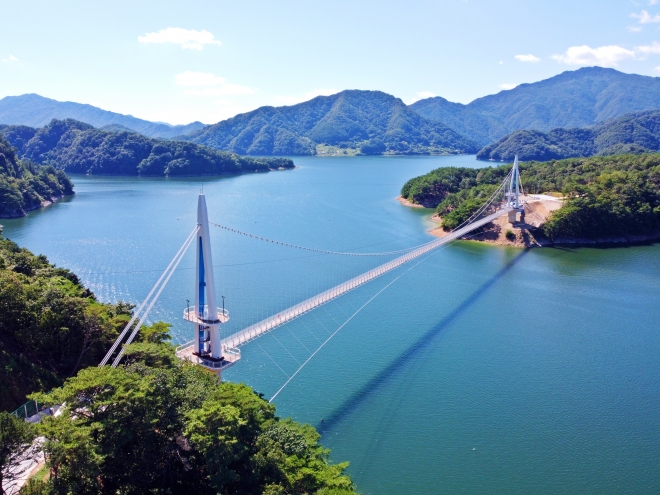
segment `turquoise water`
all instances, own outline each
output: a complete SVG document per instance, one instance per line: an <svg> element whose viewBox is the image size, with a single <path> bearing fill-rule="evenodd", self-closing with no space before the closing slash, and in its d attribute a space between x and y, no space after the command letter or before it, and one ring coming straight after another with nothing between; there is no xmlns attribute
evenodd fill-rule
<svg viewBox="0 0 660 495"><path fill-rule="evenodd" d="M243 347L243 360L224 375L227 380L245 381L270 398L325 339L382 289L381 293L356 314L275 398L279 413L316 425L336 461L351 460L350 472L363 494L513 493L640 494L660 493L660 245L607 249L538 249L526 251L462 242L441 250L415 266L402 268ZM152 179L75 177L77 196L21 219L3 221L6 236L61 265L75 270L100 299L140 302L195 224L196 196L203 186L211 221L290 243L335 250L388 251L428 241L428 212L403 207L394 199L405 180L443 165L478 166L473 157L338 157L334 158L296 158L297 170L213 179ZM213 229L214 263L221 292L224 296L236 329L384 260L333 257L279 247ZM188 340L190 331L181 320L181 313L192 293L194 257L189 252L163 294L152 317L173 322L176 341Z"/></svg>

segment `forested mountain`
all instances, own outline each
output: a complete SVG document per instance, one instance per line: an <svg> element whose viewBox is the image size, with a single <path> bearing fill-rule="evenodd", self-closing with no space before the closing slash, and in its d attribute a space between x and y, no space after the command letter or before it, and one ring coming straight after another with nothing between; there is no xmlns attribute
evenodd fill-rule
<svg viewBox="0 0 660 495"><path fill-rule="evenodd" d="M118 125L149 137L162 138L171 138L177 136L184 135L204 127L201 122L194 122L190 124L172 126L164 123L152 122L121 114L100 109L91 105L71 102L62 102L34 94L26 94L18 96L8 96L0 100L0 124L11 125L25 125L33 127L41 127L46 125L54 119L74 119L99 128L105 126Z"/></svg>
<svg viewBox="0 0 660 495"><path fill-rule="evenodd" d="M285 158L252 158L239 156L233 153L220 151L189 142L156 140L136 133L118 132L96 129L88 124L68 119L55 121L40 129L24 126L0 126L0 132L17 150L20 158L61 169L71 173L86 173L102 175L142 175L157 176L212 175L264 171L281 168L293 168L293 161Z"/></svg>
<svg viewBox="0 0 660 495"><path fill-rule="evenodd" d="M629 153L641 153L660 150L660 109L627 114L586 128L554 129L546 133L526 130L517 131L482 149L477 155L477 159L505 161L510 160L517 154L521 160L537 160L542 161L574 157L587 157L595 155L607 155Z"/></svg>
<svg viewBox="0 0 660 495"><path fill-rule="evenodd" d="M491 143L516 130L530 130L547 131L559 127L570 128L587 126L632 112L660 108L660 78L623 73L612 69L592 67L566 72L539 82L520 85L513 89L477 99L466 105L450 102L441 97L427 98L413 104L409 107L426 118L442 122L461 134L477 141L483 146Z"/></svg>
<svg viewBox="0 0 660 495"><path fill-rule="evenodd" d="M407 154L476 153L479 147L475 142L462 136L445 125L425 119L412 111L399 99L379 91L348 90L331 96L320 96L306 102L287 107L262 107L254 111L234 117L190 134L184 139L216 148L251 155L312 155L316 153L316 146L322 144L344 148L358 149L365 154L379 154L384 152Z"/></svg>
<svg viewBox="0 0 660 495"><path fill-rule="evenodd" d="M12 146L0 135L0 218L11 218L23 216L30 210L38 208L44 203L66 195L73 194L73 185L65 173L52 167L40 166L26 160L18 160Z"/></svg>
<svg viewBox="0 0 660 495"><path fill-rule="evenodd" d="M646 154L583 158L575 158L558 161L520 163L522 185L531 193L560 192L567 198L560 209L555 210L539 232L554 241L587 239L594 240L605 240L633 236L646 236L650 238L660 238L660 154ZM483 205L510 170L510 165L480 169L462 168L441 168L407 181L400 194L411 202L437 208L445 229L452 229L466 220Z"/></svg>

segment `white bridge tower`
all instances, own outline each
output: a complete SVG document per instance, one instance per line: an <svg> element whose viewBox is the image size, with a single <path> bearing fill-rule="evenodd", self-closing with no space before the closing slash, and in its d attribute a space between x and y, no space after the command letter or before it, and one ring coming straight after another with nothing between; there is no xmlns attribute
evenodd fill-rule
<svg viewBox="0 0 660 495"><path fill-rule="evenodd" d="M177 356L203 366L221 376L221 371L235 364L240 358L240 350L223 348L221 337L221 328L229 319L229 313L224 307L218 308L214 276L206 201L204 195L200 194L198 199L197 220L198 229L193 244L196 251L195 290L194 307L187 307L184 311L184 319L193 324L193 341L177 348Z"/></svg>
<svg viewBox="0 0 660 495"><path fill-rule="evenodd" d="M524 211L524 207L520 201L520 176L518 160L518 156L516 154L515 157L511 177L506 197L507 206L511 209L508 214L509 223L513 224L517 222L517 214Z"/></svg>

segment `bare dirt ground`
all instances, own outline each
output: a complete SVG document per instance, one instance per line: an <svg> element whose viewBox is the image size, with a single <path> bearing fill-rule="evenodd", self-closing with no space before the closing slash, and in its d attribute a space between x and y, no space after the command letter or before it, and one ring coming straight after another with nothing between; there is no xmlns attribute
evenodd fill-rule
<svg viewBox="0 0 660 495"><path fill-rule="evenodd" d="M485 227L484 231L478 234L466 236L462 239L481 241L503 246L524 247L541 246L543 241L535 239L531 232L543 224L552 212L560 208L562 204L561 200L544 197L524 196L522 200L524 205L524 220L513 224L509 223L508 216L503 216ZM448 234L439 226L431 230L431 234L438 237L442 237ZM430 219L439 223L441 219L437 214ZM507 236L507 232L511 233Z"/></svg>

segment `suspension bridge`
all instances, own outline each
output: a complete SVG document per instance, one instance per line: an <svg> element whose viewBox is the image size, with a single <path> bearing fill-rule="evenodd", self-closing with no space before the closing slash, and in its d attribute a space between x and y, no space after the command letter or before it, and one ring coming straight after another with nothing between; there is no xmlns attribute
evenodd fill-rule
<svg viewBox="0 0 660 495"><path fill-rule="evenodd" d="M196 252L196 261L194 291L194 305L184 308L183 319L193 325L193 339L175 349L177 357L188 360L212 371L221 377L221 372L236 364L241 358L240 347L281 326L395 269L456 240L462 238L506 214L513 224L524 209L520 201L521 189L517 156L508 174L485 203L464 222L446 236L421 245L396 251L373 253L331 251L295 245L258 236L209 221L205 196L200 194L198 200L197 223L145 299L134 312L133 316L102 360L100 366L110 363L114 368L121 362L126 346L134 340L154 305L189 248L194 245ZM210 235L210 225L237 234L286 247L333 255L361 257L389 256L394 258L328 289L320 292L270 316L229 335L221 336L221 328L229 322L230 316L223 303L219 308L214 276Z"/></svg>

